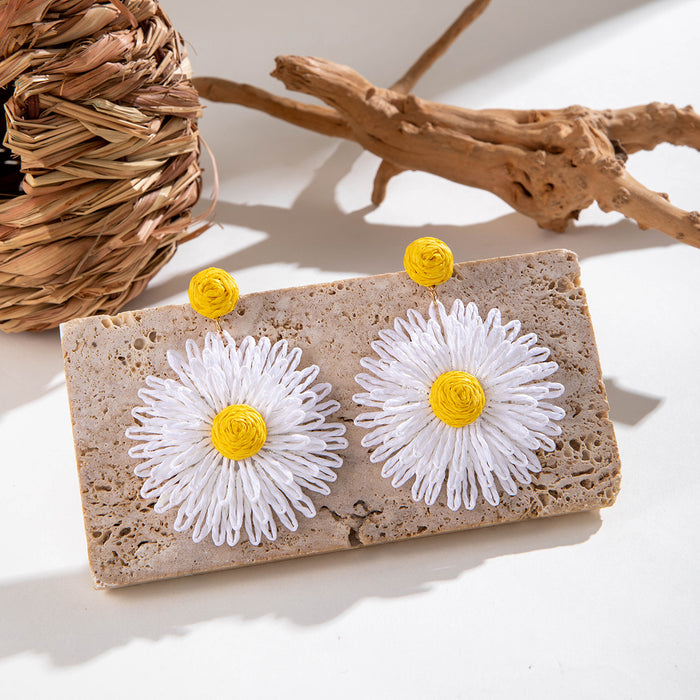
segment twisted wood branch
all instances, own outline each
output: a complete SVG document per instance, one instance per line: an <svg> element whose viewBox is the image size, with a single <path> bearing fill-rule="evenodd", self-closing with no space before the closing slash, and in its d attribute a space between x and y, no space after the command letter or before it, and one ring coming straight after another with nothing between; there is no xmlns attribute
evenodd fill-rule
<svg viewBox="0 0 700 700"><path fill-rule="evenodd" d="M423 100L407 92L461 31L483 12L489 0L475 0L390 90L376 87L350 68L323 59L295 56L278 56L273 73L288 89L315 96L328 106L312 106L276 96L254 87L214 78L196 78L195 85L204 98L249 106L313 131L354 141L383 159L375 177L372 201L378 205L383 200L389 180L404 170L423 170L462 184L494 192L516 210L534 219L540 226L560 232L594 201L605 211L618 211L644 228L654 228L690 245L700 247L700 213L685 211L671 204L666 194L653 192L632 177L624 167L628 154L666 143L688 146L700 151L700 118L691 108L655 103L623 109L597 111L578 106L554 110L472 110Z"/></svg>

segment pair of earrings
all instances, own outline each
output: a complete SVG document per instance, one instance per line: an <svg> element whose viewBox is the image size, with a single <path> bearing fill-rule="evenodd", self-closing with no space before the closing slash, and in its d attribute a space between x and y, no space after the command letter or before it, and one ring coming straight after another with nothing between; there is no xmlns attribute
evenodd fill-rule
<svg viewBox="0 0 700 700"><path fill-rule="evenodd" d="M134 473L145 480L140 495L157 499L154 508L158 514L177 507L176 531L191 530L195 543L211 535L214 544L237 545L244 530L251 545L276 539L278 522L291 531L298 529L297 512L311 519L317 513L308 492L328 494L343 460L337 453L348 446L343 424L328 421L340 405L330 398L331 384L315 382L320 369L315 364L300 370L301 350L282 340L272 344L269 338L246 337L237 345L218 320L235 309L239 294L235 280L223 270L210 268L194 276L189 287L190 303L197 312L214 320L216 331L207 333L202 349L192 340L186 342L186 357L169 350L166 357L178 380L149 376L138 397L146 404L131 411L138 424L126 430L127 437L140 442L129 450L130 456L141 460ZM520 335L520 321L502 324L500 312L493 308L483 320L475 304L456 300L448 311L438 299L436 288L453 275L453 256L447 245L434 238L422 238L407 246L403 267L414 281L428 288L432 296L427 319L413 308L371 343L377 357L363 357L356 380L364 391L352 397L357 404L373 410L358 415L355 424L368 430L360 444L371 449L371 463L383 463L382 472L397 489L413 478L412 498L432 506L446 481L447 505L452 510L475 508L479 492L493 507L500 502L496 481L509 496L541 469L536 450L552 451L564 411L548 401L564 393L563 385L545 380L559 368L533 334Z"/></svg>

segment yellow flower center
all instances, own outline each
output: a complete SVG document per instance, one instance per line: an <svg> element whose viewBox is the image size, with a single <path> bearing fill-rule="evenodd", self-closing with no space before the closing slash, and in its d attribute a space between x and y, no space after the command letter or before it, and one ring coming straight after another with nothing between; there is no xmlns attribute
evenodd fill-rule
<svg viewBox="0 0 700 700"><path fill-rule="evenodd" d="M451 427L462 427L475 421L481 414L485 406L486 400L482 386L474 376L464 371L450 371L440 375L432 385L430 393L430 404L436 416Z"/></svg>
<svg viewBox="0 0 700 700"><path fill-rule="evenodd" d="M424 237L414 241L407 247L404 257L404 267L409 276L420 285L429 287L441 284L449 279L453 273L453 255L451 249L442 241L433 237Z"/></svg>
<svg viewBox="0 0 700 700"><path fill-rule="evenodd" d="M190 303L196 312L206 317L216 319L229 313L236 307L239 297L239 289L233 277L227 272L218 268L211 267L201 271L192 277L188 291Z"/></svg>
<svg viewBox="0 0 700 700"><path fill-rule="evenodd" d="M263 446L267 437L267 431L265 422L261 414L257 410L246 404L239 404L226 407L215 416L211 430L211 438L215 448L225 457L234 460L243 460L256 454Z"/></svg>

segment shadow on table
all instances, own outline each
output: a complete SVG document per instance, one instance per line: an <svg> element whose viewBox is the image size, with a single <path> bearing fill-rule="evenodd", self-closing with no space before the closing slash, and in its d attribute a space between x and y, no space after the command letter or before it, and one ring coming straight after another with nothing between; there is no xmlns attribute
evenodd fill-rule
<svg viewBox="0 0 700 700"><path fill-rule="evenodd" d="M612 377L605 377L604 382L610 408L610 419L615 422L631 426L637 425L663 402L663 398L656 397L635 392L618 385L616 379Z"/></svg>
<svg viewBox="0 0 700 700"><path fill-rule="evenodd" d="M487 560L513 554L579 544L589 539L601 526L600 514L595 511L536 521L529 521L469 532L463 532L376 547L144 585L113 591L92 591L87 571L82 571L0 585L0 617L3 629L0 638L0 659L22 653L46 654L55 666L78 665L137 639L157 640L170 636L187 636L192 625L228 618L237 623L267 617L285 620L301 627L322 625L366 599L407 597L427 593L442 581L454 581Z"/></svg>
<svg viewBox="0 0 700 700"><path fill-rule="evenodd" d="M6 334L0 331L0 419L2 414L45 395L52 389L64 391L60 379L63 372L62 353L58 329L34 333Z"/></svg>
<svg viewBox="0 0 700 700"><path fill-rule="evenodd" d="M265 239L239 252L211 260L210 264L236 272L271 263L286 263L302 267L332 270L342 274L375 274L400 270L402 252L408 243L421 236L434 236L449 243L456 261L472 260L568 247L583 258L629 250L666 246L674 243L673 239L654 230L641 231L634 222L626 220L607 226L573 226L563 235L541 229L530 219L515 212L487 222L469 225L390 225L368 221L366 216L375 209L371 206L348 213L341 211L335 203L335 188L350 169L361 151L355 144L342 143L315 172L310 183L289 208L261 204L251 205L218 201L214 215L216 222L266 233ZM142 308L155 305L187 288L190 278L199 269L195 267L160 282L153 283L138 297L130 303L129 308Z"/></svg>

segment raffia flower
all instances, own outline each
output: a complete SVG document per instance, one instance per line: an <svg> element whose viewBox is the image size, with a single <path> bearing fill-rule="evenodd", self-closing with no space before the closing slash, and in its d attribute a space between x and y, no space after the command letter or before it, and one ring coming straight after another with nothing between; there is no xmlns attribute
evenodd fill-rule
<svg viewBox="0 0 700 700"><path fill-rule="evenodd" d="M535 450L553 451L553 438L562 432L556 422L565 415L563 409L548 402L564 393L563 385L544 380L558 369L557 363L548 360L550 350L536 346L537 338L533 333L520 336L521 324L518 320L502 325L500 312L494 308L483 321L475 304L456 300L448 314L441 302L431 304L428 320L412 309L406 319L395 319L394 330L383 330L372 346L379 358L362 358L361 365L373 374L360 373L355 379L366 392L353 396L356 403L376 410L359 415L354 423L371 431L362 438L362 446L373 448L370 459L375 463L383 463L382 474L398 488L413 478L412 497L429 505L435 502L445 481L449 509L458 510L462 504L468 509L475 508L479 491L492 506L500 502L497 482L508 495L515 495L518 485L531 483L531 474L542 470Z"/></svg>
<svg viewBox="0 0 700 700"><path fill-rule="evenodd" d="M422 286L432 287L446 282L453 275L453 254L448 245L439 239L432 237L423 237L415 240L407 246L404 256L404 267L409 277Z"/></svg>
<svg viewBox="0 0 700 700"><path fill-rule="evenodd" d="M147 376L146 387L138 392L145 405L131 410L139 425L127 429L126 436L142 443L129 449L129 456L144 460L134 469L137 476L146 478L140 493L144 499L158 498L154 508L158 514L177 507L174 530L183 532L193 527L192 539L198 543L210 534L215 545L238 543L244 529L251 544L259 545L263 537L275 541L278 521L289 530L297 530L296 511L310 518L317 514L307 491L328 494L342 460L335 452L347 447L344 425L325 421L340 405L326 398L331 390L331 384L313 384L320 370L315 364L298 371L302 350L289 348L285 340L272 344L268 338L245 337L238 347L229 334L207 333L202 351L192 339L186 342L186 358L170 350L166 357L178 380Z"/></svg>

